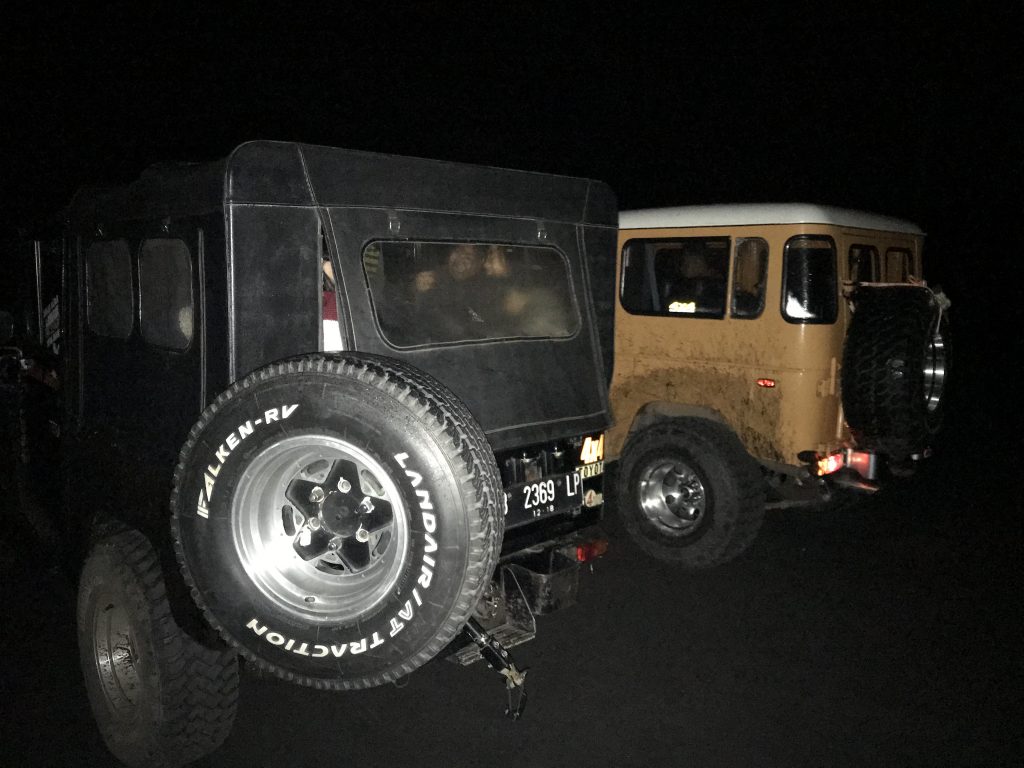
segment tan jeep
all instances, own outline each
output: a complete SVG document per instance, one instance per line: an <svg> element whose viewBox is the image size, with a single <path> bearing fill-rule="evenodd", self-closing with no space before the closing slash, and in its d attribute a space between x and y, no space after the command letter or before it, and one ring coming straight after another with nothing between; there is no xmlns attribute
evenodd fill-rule
<svg viewBox="0 0 1024 768"><path fill-rule="evenodd" d="M949 302L921 281L923 232L912 223L865 212L802 204L696 206L620 212L614 368L610 395L614 426L607 434L606 457L619 460L618 506L628 532L651 554L695 569L730 560L748 547L757 535L765 506L827 500L839 485L868 491L929 452L929 441L940 425L947 352L944 311Z"/></svg>

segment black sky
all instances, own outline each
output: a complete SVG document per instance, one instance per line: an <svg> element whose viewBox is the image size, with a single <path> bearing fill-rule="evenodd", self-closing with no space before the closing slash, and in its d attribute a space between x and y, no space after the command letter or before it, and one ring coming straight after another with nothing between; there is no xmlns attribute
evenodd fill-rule
<svg viewBox="0 0 1024 768"><path fill-rule="evenodd" d="M614 187L623 208L696 203L800 200L861 208L911 218L928 230L932 278L959 280L961 250L991 235L992 208L1009 202L1020 211L1022 156L1013 126L1021 113L1020 4L963 3L922 5L857 3L854 10L814 2L749 7L692 3L665 9L640 3L567 7L532 3L496 13L484 5L417 2L388 5L254 4L243 12L173 4L161 8L86 6L50 12L9 5L5 15L6 145L8 151L3 222L5 232L60 209L79 185L129 181L151 162L216 158L253 137L291 140L599 178ZM987 267L1004 281L1017 267L990 253Z"/></svg>

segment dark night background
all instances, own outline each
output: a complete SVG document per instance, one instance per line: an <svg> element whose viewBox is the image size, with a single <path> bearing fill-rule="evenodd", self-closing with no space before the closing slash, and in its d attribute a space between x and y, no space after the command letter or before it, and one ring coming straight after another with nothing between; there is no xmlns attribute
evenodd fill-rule
<svg viewBox="0 0 1024 768"><path fill-rule="evenodd" d="M8 6L4 25L5 141L3 235L59 210L79 186L132 181L149 163L220 158L245 139L271 138L591 177L610 183L623 208L726 202L799 201L854 207L912 219L929 233L925 277L942 285L957 304L957 319L985 338L981 365L1006 371L1011 356L1003 344L987 345L991 334L1004 331L1019 353L1022 291L1006 223L1020 215L1022 154L1013 128L1021 115L1024 74L1017 39L1024 17L1020 5L856 3L855 9L809 3L774 5L761 11L695 2L667 12L634 5L553 10L543 3L492 14L477 6L418 2L406 4L273 6L246 13L176 6L162 11L114 6L56 11L47 17Z"/></svg>
<svg viewBox="0 0 1024 768"><path fill-rule="evenodd" d="M3 242L61 208L79 186L130 181L152 162L216 159L249 138L281 139L589 177L610 183L622 208L704 203L801 201L857 208L910 219L926 230L925 279L940 284L953 301L953 367L949 420L933 469L904 495L865 512L840 519L802 514L770 519L760 544L729 573L687 579L661 565L610 558L582 600L605 614L635 604L639 611L658 611L659 600L678 601L681 618L639 654L665 652L677 660L648 680L603 656L605 678L546 671L550 685L581 686L592 694L570 725L604 751L586 762L627 764L627 746L600 745L610 716L627 732L673 674L688 676L685 685L735 689L737 698L661 715L678 731L640 727L650 764L793 765L1021 765L1020 548L1022 292L1017 226L1022 220L1022 7L1020 3L856 4L856 10L806 2L743 9L695 2L656 12L639 3L554 10L544 3L491 14L478 5L415 2L371 5L281 4L238 15L210 8L86 6L51 13L8 4L3 14ZM0 741L0 765L97 764L103 753L84 711L70 639L57 637L42 646L60 651L72 694L65 713L54 716L32 673L0 679L6 707L24 697L33 722ZM0 624L0 645L7 657L46 667L53 661L31 646L26 622L58 627L72 598L54 576L37 576L35 594L10 588L19 554L0 547L7 613ZM225 748L225 766L249 749L278 765L288 758L289 728L273 740L259 730L260 694L306 712L308 730L331 725L330 697L264 682L239 712L240 735ZM696 672L676 644L680 630L704 622L725 636L739 627L766 636L755 648L726 640L725 653L766 660L762 679ZM517 765L567 764L566 738L543 729L547 711L515 738ZM570 619L552 618L531 648L536 667L559 665L555 641L573 645L592 614L583 606ZM827 668L791 651L829 610L841 614ZM490 751L509 731L476 710L461 727L482 764L502 762ZM481 704L428 704L457 725L465 710L498 706L495 684L475 668L457 696L479 696ZM785 629L725 610L741 592L741 604L790 598ZM387 758L348 743L353 764L404 764L401 737ZM855 597L796 601L792 592L808 581ZM858 684L885 689L891 680L892 697L861 713ZM893 620L898 603L869 599L895 584L917 606ZM920 659L914 672L871 660L888 651ZM400 691L365 693L373 707L400 709ZM51 762L50 715L70 742ZM807 701L852 723L849 729L813 715ZM423 697L444 677L428 668L419 679ZM0 307L15 287L0 260ZM636 598L612 598L610 580L636 588ZM615 643L590 639L591 653L615 654ZM708 635L695 639L694 659L717 644ZM764 680L787 693L757 699ZM352 695L360 726L376 727ZM813 680L835 678L825 694ZM58 685L53 671L40 684ZM451 748L435 733L434 747Z"/></svg>

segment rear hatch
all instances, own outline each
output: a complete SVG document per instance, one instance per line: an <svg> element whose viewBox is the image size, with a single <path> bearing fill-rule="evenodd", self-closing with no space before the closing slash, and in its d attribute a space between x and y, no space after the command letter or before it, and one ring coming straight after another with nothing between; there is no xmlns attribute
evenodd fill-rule
<svg viewBox="0 0 1024 768"><path fill-rule="evenodd" d="M368 206L366 186L360 188L361 204L340 204L350 189L326 181L317 196L326 205L333 237L333 255L345 280L343 318L354 348L403 359L438 378L462 399L482 425L495 451L604 430L608 424L607 373L611 365L612 335L611 293L613 289L617 215L614 198L605 185L588 180L392 157L399 166L388 180L381 180L379 194L388 196L390 207ZM595 288L598 302L605 296L608 307L595 311ZM395 181L418 177L422 187ZM369 169L363 169L360 182L367 185ZM311 170L314 188L319 177Z"/></svg>
<svg viewBox="0 0 1024 768"><path fill-rule="evenodd" d="M466 403L498 451L604 430L608 422L607 383L612 361L614 266L618 218L615 197L605 184L585 179L314 146L257 141L238 148L228 161L225 189L232 295L232 379L276 359L316 349L320 325L319 260L310 240L320 231L322 256L331 258L338 281L338 319L343 348L399 358L437 377Z"/></svg>
<svg viewBox="0 0 1024 768"><path fill-rule="evenodd" d="M401 358L437 377L456 392L482 424L495 451L605 429L607 406L603 356L587 284L586 267L572 233L566 232L567 249L551 243L516 243L513 232L488 234L488 241L456 242L433 240L374 240L364 246L360 266L366 285L367 312L354 312L354 330L361 349Z"/></svg>

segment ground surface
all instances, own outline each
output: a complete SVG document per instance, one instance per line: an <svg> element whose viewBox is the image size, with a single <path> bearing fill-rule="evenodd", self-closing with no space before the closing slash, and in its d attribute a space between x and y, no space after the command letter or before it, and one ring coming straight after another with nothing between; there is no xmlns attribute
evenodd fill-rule
<svg viewBox="0 0 1024 768"><path fill-rule="evenodd" d="M331 695L245 675L237 724L226 745L205 764L220 768L293 765L354 766L715 766L1022 765L1021 573L1021 495L1019 482L992 464L999 458L983 449L985 398L972 398L959 408L942 447L919 476L852 509L829 512L771 512L752 550L730 566L693 576L651 560L621 539L584 579L578 606L539 620L539 638L515 654L530 672L531 701L522 722L503 720L503 692L496 676L480 664L467 668L437 662L413 674L405 686ZM8 527L0 534L0 702L0 767L112 765L90 718L77 664L71 586L19 529Z"/></svg>

